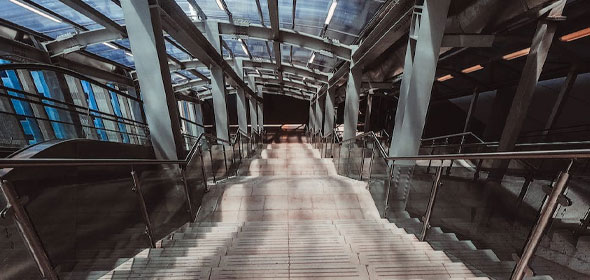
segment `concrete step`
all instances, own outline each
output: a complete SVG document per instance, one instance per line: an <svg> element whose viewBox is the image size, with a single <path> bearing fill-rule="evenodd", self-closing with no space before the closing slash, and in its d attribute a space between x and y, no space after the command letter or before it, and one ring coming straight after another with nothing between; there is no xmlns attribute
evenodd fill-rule
<svg viewBox="0 0 590 280"><path fill-rule="evenodd" d="M239 267L233 266L229 266L218 268L214 268L211 275L211 279L313 279L321 275L321 279L369 279L365 266L350 264L328 264L310 265L306 264L302 265L293 264L289 265L280 265L252 266L245 266Z"/></svg>

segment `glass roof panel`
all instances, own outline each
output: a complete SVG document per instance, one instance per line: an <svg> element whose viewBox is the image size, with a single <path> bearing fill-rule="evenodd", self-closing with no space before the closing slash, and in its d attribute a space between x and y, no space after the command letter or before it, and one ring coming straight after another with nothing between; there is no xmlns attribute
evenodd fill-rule
<svg viewBox="0 0 590 280"><path fill-rule="evenodd" d="M315 35L319 35L324 25L332 0L297 0L296 14L295 25L295 29L303 32ZM340 5L340 1L335 11L338 11Z"/></svg>
<svg viewBox="0 0 590 280"><path fill-rule="evenodd" d="M210 19L224 20L227 21L228 17L226 13L217 6L216 0L196 0L197 3L201 8L207 17ZM176 0L180 7L184 10L187 15L194 17L196 20L197 14L196 16L196 11L192 10L191 5L185 0ZM230 8L230 11L234 12ZM252 4L255 5L255 3Z"/></svg>
<svg viewBox="0 0 590 280"><path fill-rule="evenodd" d="M235 36L227 35L222 35L222 39L226 42L227 46L231 49L235 57L248 57L247 53L243 50L241 42L236 39ZM249 41L251 39L245 39L245 41Z"/></svg>
<svg viewBox="0 0 590 280"><path fill-rule="evenodd" d="M279 23L281 28L292 28L292 18L293 0L279 0L278 6L279 12Z"/></svg>
<svg viewBox="0 0 590 280"><path fill-rule="evenodd" d="M260 24L260 18L258 14L257 6L254 0L225 0L227 6L229 10L232 14L234 21L239 20L245 21L248 23ZM267 0L260 0L261 4ZM237 22L235 23L242 24L246 24L244 23Z"/></svg>
<svg viewBox="0 0 590 280"><path fill-rule="evenodd" d="M59 1L51 0L32 0L36 3L62 16L67 19L80 25L90 30L99 29L103 27L95 22L66 5Z"/></svg>
<svg viewBox="0 0 590 280"><path fill-rule="evenodd" d="M74 33L75 29L70 25L52 16L42 12L22 2L15 1L23 5L40 12L36 13L10 1L0 1L0 18L7 20L16 24L44 34L50 37L55 38L60 35L70 33Z"/></svg>
<svg viewBox="0 0 590 280"><path fill-rule="evenodd" d="M166 48L166 52L170 55L180 60L185 60L192 59L190 58L192 57L182 50L178 48L169 42L167 41L165 41Z"/></svg>
<svg viewBox="0 0 590 280"><path fill-rule="evenodd" d="M358 35L362 30L366 24L374 15L382 4L382 3L374 0L366 1L358 1L343 0L339 1L328 29L327 36L331 38L337 39L342 42L350 44L355 37L345 35L350 34Z"/></svg>
<svg viewBox="0 0 590 280"><path fill-rule="evenodd" d="M112 20L120 24L124 24L124 19L123 15L122 8L117 5L111 0L82 0L91 6L95 9L108 17Z"/></svg>
<svg viewBox="0 0 590 280"><path fill-rule="evenodd" d="M269 55L266 46L265 40L253 39L246 39L244 40L247 44L248 48L250 52L254 58L263 59L269 59Z"/></svg>
<svg viewBox="0 0 590 280"><path fill-rule="evenodd" d="M90 52L105 58L111 60L129 67L134 67L134 61L132 56L128 55L125 51L121 49L115 50L109 47L102 44L92 45L87 47L86 50ZM122 45L124 45L121 39L116 42ZM128 46L128 41L127 44Z"/></svg>

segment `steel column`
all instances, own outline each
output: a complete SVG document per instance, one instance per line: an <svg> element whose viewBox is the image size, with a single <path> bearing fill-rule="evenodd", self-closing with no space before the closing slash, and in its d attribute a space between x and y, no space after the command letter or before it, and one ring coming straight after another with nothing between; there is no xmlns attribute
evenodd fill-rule
<svg viewBox="0 0 590 280"><path fill-rule="evenodd" d="M549 13L548 17L539 21L537 27L525 65L514 97L510 111L507 117L498 148L499 152L514 150L515 145L527 115L530 104L533 97L538 80L540 76L556 31L557 23L550 18L561 16L563 10L566 3L566 0L560 0L559 4L554 7ZM503 178L505 171L508 167L509 161L496 160L491 164L495 171L489 174L491 178L499 179Z"/></svg>
<svg viewBox="0 0 590 280"><path fill-rule="evenodd" d="M324 118L323 108L321 105L321 99L319 98L317 98L315 103L315 107L314 109L315 113L316 127L316 133L321 133L322 131L323 124Z"/></svg>
<svg viewBox="0 0 590 280"><path fill-rule="evenodd" d="M421 13L414 13L406 57L404 72L396 116L396 123L394 129L393 138L390 149L390 155L394 156L411 155L417 155L425 123L438 60L448 12L451 0L424 0ZM405 165L409 163L400 162Z"/></svg>
<svg viewBox="0 0 590 280"><path fill-rule="evenodd" d="M173 90L162 29L160 22L160 12L158 7L149 4L153 1L142 1L122 0L121 3L134 59L144 104L144 109L152 143L157 158L164 159L175 159L184 152L183 139L181 134L177 103Z"/></svg>
<svg viewBox="0 0 590 280"><path fill-rule="evenodd" d="M358 120L360 96L362 79L362 69L351 68L348 74L348 79L346 87L346 94L344 114L344 136L343 140L347 140L355 137L356 136Z"/></svg>
<svg viewBox="0 0 590 280"><path fill-rule="evenodd" d="M257 112L258 128L261 134L264 130L263 113L263 104L262 102L258 102L257 105ZM262 98L263 94L262 93L262 88L261 86L257 86L257 92L258 96Z"/></svg>
<svg viewBox="0 0 590 280"><path fill-rule="evenodd" d="M324 113L325 117L324 124L324 134L326 135L330 135L328 134L333 133L335 116L334 101L334 93L335 89L333 87L329 87L326 93L325 100L325 106Z"/></svg>
<svg viewBox="0 0 590 280"><path fill-rule="evenodd" d="M374 96L373 90L369 90L368 94L367 95L367 106L365 111L364 128L364 132L369 132L370 130L371 114L372 106L372 102L373 94Z"/></svg>

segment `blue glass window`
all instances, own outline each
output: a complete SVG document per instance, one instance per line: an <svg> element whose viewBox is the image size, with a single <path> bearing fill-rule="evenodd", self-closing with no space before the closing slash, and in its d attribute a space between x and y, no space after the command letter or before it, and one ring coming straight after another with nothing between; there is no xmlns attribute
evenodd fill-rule
<svg viewBox="0 0 590 280"><path fill-rule="evenodd" d="M19 119L23 132L28 139L29 144L33 144L45 140L36 120L32 109L29 103L21 100L11 99L12 106L16 114L25 117ZM3 71L0 71L0 75L2 82L6 87L18 90L22 90L22 87L15 71L11 70L7 70ZM25 98L23 94L8 90L8 94L16 97ZM9 63L8 61L2 59L1 63L4 64Z"/></svg>
<svg viewBox="0 0 590 280"><path fill-rule="evenodd" d="M56 97L52 95L48 87L43 74L41 71L31 71L31 75L33 78L34 83L37 90L42 96L55 99ZM52 127L54 131L56 138L61 139L67 139L66 134L63 123L51 122ZM49 119L55 121L61 121L58 109L53 107L45 106L44 107ZM43 103L47 104L54 105L54 102L43 100Z"/></svg>
<svg viewBox="0 0 590 280"><path fill-rule="evenodd" d="M112 91L109 91L110 95L111 102L115 115L119 117L123 117L119 102L118 97L116 93ZM119 122L118 125L119 131L123 132L122 133L122 139L124 143L130 143L129 137L125 124Z"/></svg>
<svg viewBox="0 0 590 280"><path fill-rule="evenodd" d="M82 87L86 95L87 100L89 108L93 110L99 110L98 107L91 84L87 81L81 80ZM98 117L100 115L95 112L91 112L94 124L97 129L97 133L100 139L104 141L108 141L108 137L104 128L105 128L102 119Z"/></svg>

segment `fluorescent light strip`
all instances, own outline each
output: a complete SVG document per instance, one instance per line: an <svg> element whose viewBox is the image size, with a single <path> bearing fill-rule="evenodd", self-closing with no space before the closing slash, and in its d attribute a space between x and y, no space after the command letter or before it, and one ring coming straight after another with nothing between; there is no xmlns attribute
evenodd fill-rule
<svg viewBox="0 0 590 280"><path fill-rule="evenodd" d="M313 62L315 58L315 53L316 52L312 53L312 55L309 60L308 63L311 63L309 64L313 63Z"/></svg>
<svg viewBox="0 0 590 280"><path fill-rule="evenodd" d="M477 65L463 69L461 72L466 74L481 70L481 69L485 68L483 66L478 64L479 65Z"/></svg>
<svg viewBox="0 0 590 280"><path fill-rule="evenodd" d="M561 38L560 36L560 41L569 42L588 36L590 36L590 27L562 36Z"/></svg>
<svg viewBox="0 0 590 280"><path fill-rule="evenodd" d="M30 6L27 4L20 2L16 0L8 0L11 2L19 6L35 13L44 17L57 23L61 23L62 22L61 20L50 15L34 7Z"/></svg>
<svg viewBox="0 0 590 280"><path fill-rule="evenodd" d="M443 82L454 78L455 77L450 74L443 76L438 78L437 81L439 82Z"/></svg>
<svg viewBox="0 0 590 280"><path fill-rule="evenodd" d="M108 42L106 42L102 43L102 44L112 49L116 50L120 49L118 47L113 44Z"/></svg>
<svg viewBox="0 0 590 280"><path fill-rule="evenodd" d="M524 56L528 55L530 52L530 48L526 48L503 56L502 58L505 60L511 60Z"/></svg>
<svg viewBox="0 0 590 280"><path fill-rule="evenodd" d="M337 1L335 0L333 0L328 13L327 17L325 21L325 25L328 25L330 22L333 16L337 5Z"/></svg>
<svg viewBox="0 0 590 280"><path fill-rule="evenodd" d="M225 11L224 4L223 6L222 0L216 0L216 2L218 6L221 10Z"/></svg>

